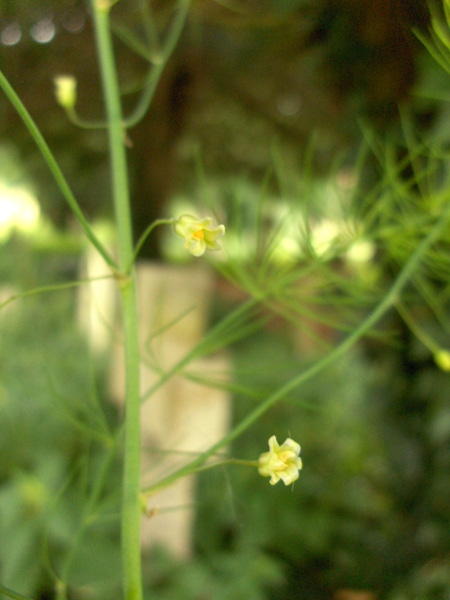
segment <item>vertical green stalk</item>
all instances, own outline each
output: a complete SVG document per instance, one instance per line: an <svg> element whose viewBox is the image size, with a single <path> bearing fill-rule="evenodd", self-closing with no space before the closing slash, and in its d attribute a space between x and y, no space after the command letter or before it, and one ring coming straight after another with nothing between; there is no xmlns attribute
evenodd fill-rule
<svg viewBox="0 0 450 600"><path fill-rule="evenodd" d="M126 600L142 600L141 556L140 549L140 529L141 515L139 495L140 487L140 397L138 320L135 275L133 264L133 247L126 154L120 96L112 44L109 15L113 0L92 0L92 4L99 60L106 106L112 177L112 188L116 225L118 237L119 269L118 280L121 297L123 320L126 378L124 441L124 464L122 510L122 550L124 577L124 591Z"/></svg>

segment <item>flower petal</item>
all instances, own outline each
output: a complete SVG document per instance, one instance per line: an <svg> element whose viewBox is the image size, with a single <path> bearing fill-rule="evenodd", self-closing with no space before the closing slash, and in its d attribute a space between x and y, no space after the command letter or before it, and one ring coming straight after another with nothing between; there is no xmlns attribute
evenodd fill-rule
<svg viewBox="0 0 450 600"><path fill-rule="evenodd" d="M185 214L176 220L173 225L174 232L185 240L184 249L187 249L192 255L199 257L204 253L206 249L216 251L221 249L221 245L217 240L224 235L225 231L224 225L220 225L216 227L210 227L211 223L211 217L206 217L201 220L190 215Z"/></svg>

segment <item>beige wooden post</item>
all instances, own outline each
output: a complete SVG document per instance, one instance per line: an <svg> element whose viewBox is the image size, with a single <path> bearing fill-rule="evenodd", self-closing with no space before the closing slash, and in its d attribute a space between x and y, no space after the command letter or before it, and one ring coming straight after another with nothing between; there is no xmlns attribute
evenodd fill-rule
<svg viewBox="0 0 450 600"><path fill-rule="evenodd" d="M137 273L141 343L141 381L143 398L152 387L159 385L160 378L188 354L203 337L207 328L214 283L214 275L207 265L177 266L139 263ZM229 394L222 389L212 388L190 380L179 373L169 379L142 404L142 441L143 445L142 476L143 485L149 485L188 461L189 457L207 448L224 436L228 428L230 404ZM154 514L153 518L143 517L142 543L145 548L158 543L163 544L180 557L188 555L191 547L191 530L195 501L194 477L185 477L150 499L149 508ZM210 379L227 376L230 366L225 354L196 360L189 364L189 369ZM112 372L112 390L117 400L123 403L123 359L119 351L115 356Z"/></svg>

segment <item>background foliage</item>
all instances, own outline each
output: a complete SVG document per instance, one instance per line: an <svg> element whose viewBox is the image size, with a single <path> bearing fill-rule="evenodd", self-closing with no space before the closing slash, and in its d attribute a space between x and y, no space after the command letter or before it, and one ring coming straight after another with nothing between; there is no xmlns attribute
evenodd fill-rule
<svg viewBox="0 0 450 600"><path fill-rule="evenodd" d="M186 36L169 67L150 115L133 131L130 152L137 234L153 215L170 212L170 205L212 205L228 218L229 256L223 263L211 323L216 323L249 294L262 298L256 326L233 343L235 421L334 345L372 309L448 202L447 164L448 80L410 32L413 25L426 33L430 14L422 1L404 3L403 13L392 3L299 2L279 3L238 3L238 12L212 2L195 2ZM232 445L232 456L258 457L262 440L291 435L300 441L305 468L292 491L270 486L251 471L232 466L204 472L198 479L194 555L184 564L156 547L145 560L146 596L161 599L329 599L344 589L366 590L389 600L448 600L450 591L449 489L450 441L449 375L437 367L426 338L448 349L448 235L434 245L409 286L398 312L387 315L378 330L320 376L293 392ZM76 292L71 288L24 298L4 307L0 316L0 583L25 594L51 599L56 575L65 579L75 598L119 598L120 562L118 544L119 460L114 452L118 417L108 400L105 366L93 360L76 325ZM97 118L100 108L89 21L82 2L12 3L2 6L1 29L18 22L24 34L19 44L1 44L0 60L53 146L89 214L108 217L103 139L96 132L74 129L54 105L50 80L62 68L71 68L80 82L79 110ZM60 230L46 226L46 235L8 234L2 242L0 265L3 297L47 284L73 282L84 247L19 123L2 97L2 137L11 140L1 150L10 184L31 183L43 208ZM123 42L127 31L140 41L137 5L118 3L116 14L119 64L129 105L146 67ZM40 44L25 32L51 14L57 34L48 44ZM372 254L360 262L348 259L357 241L369 244ZM158 13L162 30L171 11L162 7ZM148 245L147 256L163 255L166 250ZM82 21L79 31L67 24Z"/></svg>

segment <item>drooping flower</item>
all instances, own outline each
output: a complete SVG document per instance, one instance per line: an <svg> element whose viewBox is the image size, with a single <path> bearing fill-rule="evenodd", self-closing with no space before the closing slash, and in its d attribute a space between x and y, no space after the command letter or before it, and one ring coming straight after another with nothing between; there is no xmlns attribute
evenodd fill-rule
<svg viewBox="0 0 450 600"><path fill-rule="evenodd" d="M300 452L300 445L290 438L287 438L284 443L280 446L277 441L276 436L272 436L269 440L269 451L260 455L258 463L258 470L261 476L271 477L270 484L274 485L281 479L286 486L296 481L299 476L299 472L302 468L302 461L299 456Z"/></svg>
<svg viewBox="0 0 450 600"><path fill-rule="evenodd" d="M74 76L67 75L61 75L54 78L55 89L55 93L56 99L59 105L66 109L73 109L76 103L77 96L76 92L77 82Z"/></svg>
<svg viewBox="0 0 450 600"><path fill-rule="evenodd" d="M174 221L173 225L175 233L184 239L184 249L186 249L194 256L198 257L203 255L206 249L216 251L221 249L221 245L217 240L225 234L225 225L219 225L216 227L211 227L212 218L208 217L201 219L186 214Z"/></svg>

